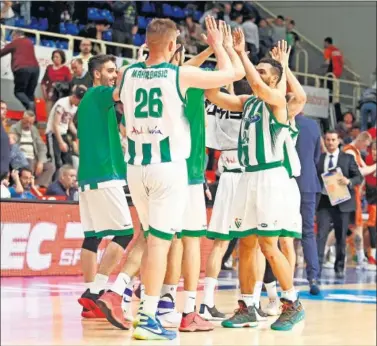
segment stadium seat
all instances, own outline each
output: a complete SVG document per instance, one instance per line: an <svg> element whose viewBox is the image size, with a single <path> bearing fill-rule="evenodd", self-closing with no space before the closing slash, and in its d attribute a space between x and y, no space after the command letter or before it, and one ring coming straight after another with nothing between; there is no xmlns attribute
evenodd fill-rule
<svg viewBox="0 0 377 346"><path fill-rule="evenodd" d="M47 118L46 103L44 99L42 98L36 98L35 101L35 108L36 118L37 122L47 122Z"/></svg>
<svg viewBox="0 0 377 346"><path fill-rule="evenodd" d="M173 9L171 5L167 4L163 4L163 16L166 17L174 17Z"/></svg>
<svg viewBox="0 0 377 346"><path fill-rule="evenodd" d="M150 1L145 1L144 3L143 1L141 12L144 13L148 14L152 14L156 13L155 4L153 3L148 2Z"/></svg>
<svg viewBox="0 0 377 346"><path fill-rule="evenodd" d="M66 26L66 33L70 35L78 35L79 31L78 25L74 23L67 23Z"/></svg>
<svg viewBox="0 0 377 346"><path fill-rule="evenodd" d="M56 48L61 49L66 49L67 51L68 47L68 41L62 41L58 40L55 42Z"/></svg>
<svg viewBox="0 0 377 346"><path fill-rule="evenodd" d="M104 32L103 31L102 38L105 41L110 41L111 43L112 39L112 30L108 30Z"/></svg>
<svg viewBox="0 0 377 346"><path fill-rule="evenodd" d="M146 18L142 16L138 16L138 20L137 18L138 24L138 28L141 29L146 29L147 25L147 23Z"/></svg>
<svg viewBox="0 0 377 346"><path fill-rule="evenodd" d="M199 11L195 11L193 15L194 19L194 21L199 21L202 16L203 16L203 12Z"/></svg>
<svg viewBox="0 0 377 346"><path fill-rule="evenodd" d="M55 48L56 46L55 42L51 40L42 39L41 41L41 45L47 47Z"/></svg>
<svg viewBox="0 0 377 346"><path fill-rule="evenodd" d="M28 39L32 41L33 45L37 44L36 43L36 39L34 35L33 37L28 37Z"/></svg>
<svg viewBox="0 0 377 346"><path fill-rule="evenodd" d="M67 28L66 30L65 23L63 22L61 22L59 26L59 32L62 34L66 34L67 32Z"/></svg>
<svg viewBox="0 0 377 346"><path fill-rule="evenodd" d="M100 12L100 16L102 20L106 20L107 22L112 23L114 22L114 19L111 12L108 10L103 10Z"/></svg>
<svg viewBox="0 0 377 346"><path fill-rule="evenodd" d="M15 20L15 24L13 24L17 27L25 28L26 24L25 26L25 20L22 18L16 18Z"/></svg>
<svg viewBox="0 0 377 346"><path fill-rule="evenodd" d="M183 9L182 8L178 6L174 6L173 9L173 18L180 19L181 19L185 18L185 14Z"/></svg>
<svg viewBox="0 0 377 346"><path fill-rule="evenodd" d="M100 12L97 8L88 8L87 12L88 16L88 20L91 21L96 21L101 19Z"/></svg>
<svg viewBox="0 0 377 346"><path fill-rule="evenodd" d="M32 17L31 20L30 26L29 24L30 29L38 30L39 25L38 23L38 19L36 17Z"/></svg>
<svg viewBox="0 0 377 346"><path fill-rule="evenodd" d="M135 36L134 34L133 40L133 44L137 46L141 46L145 41L145 35L136 34Z"/></svg>
<svg viewBox="0 0 377 346"><path fill-rule="evenodd" d="M38 30L43 31L47 31L48 29L48 19L46 18L40 18L38 24Z"/></svg>

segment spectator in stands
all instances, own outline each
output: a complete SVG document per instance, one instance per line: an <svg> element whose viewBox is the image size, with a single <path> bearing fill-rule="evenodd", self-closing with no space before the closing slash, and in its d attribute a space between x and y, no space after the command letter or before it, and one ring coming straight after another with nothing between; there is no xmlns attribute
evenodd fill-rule
<svg viewBox="0 0 377 346"><path fill-rule="evenodd" d="M75 197L77 190L75 185L77 178L77 171L72 166L68 165L63 165L59 170L58 175L58 179L47 188L46 195L49 196L64 196L68 200L73 201Z"/></svg>
<svg viewBox="0 0 377 346"><path fill-rule="evenodd" d="M258 63L259 41L259 36L258 27L255 23L255 17L248 16L242 25L242 29L244 33L245 37L246 44L246 48L250 53L250 59L254 65Z"/></svg>
<svg viewBox="0 0 377 346"><path fill-rule="evenodd" d="M240 1L237 1L233 3L233 10L237 12L243 13L244 15L244 2Z"/></svg>
<svg viewBox="0 0 377 346"><path fill-rule="evenodd" d="M271 37L272 37L273 45L277 44L279 42L277 41L286 40L286 33L287 31L284 18L281 14L274 19L274 18L267 19L268 24L271 26L272 30Z"/></svg>
<svg viewBox="0 0 377 346"><path fill-rule="evenodd" d="M14 26L16 17L14 12L12 8L13 2L11 1L2 1L1 4L1 17L0 15L1 20L1 24L7 25L10 26Z"/></svg>
<svg viewBox="0 0 377 346"><path fill-rule="evenodd" d="M93 24L88 25L79 32L79 36L87 38L90 38L102 41L102 37L103 33L109 29L110 25L107 20L103 19L105 20L100 20ZM94 54L98 54L103 53L101 45L97 43L94 43L93 46L92 50Z"/></svg>
<svg viewBox="0 0 377 346"><path fill-rule="evenodd" d="M54 50L51 57L53 64L48 65L41 83L41 87L44 99L46 100L46 107L47 113L49 113L57 99L56 100L55 89L57 83L64 83L69 84L72 78L69 68L65 65L66 61L66 57L63 50Z"/></svg>
<svg viewBox="0 0 377 346"><path fill-rule="evenodd" d="M343 121L338 122L336 126L336 130L338 133L342 141L346 140L351 135L351 131L355 123L355 117L353 113L349 111L343 114Z"/></svg>
<svg viewBox="0 0 377 346"><path fill-rule="evenodd" d="M26 158L24 154L17 143L19 142L19 137L17 134L13 133L9 133L8 138L9 136L10 152L10 168L18 170L22 168L27 168L29 167L29 163Z"/></svg>
<svg viewBox="0 0 377 346"><path fill-rule="evenodd" d="M272 48L273 47L273 43L271 35L271 28L268 24L266 20L267 19L262 18L259 23L259 42L260 46L259 53L259 58L261 59L267 55Z"/></svg>
<svg viewBox="0 0 377 346"><path fill-rule="evenodd" d="M221 12L222 18L227 24L230 24L231 22L231 18L232 6L231 2L224 2L222 3L223 7L223 11Z"/></svg>
<svg viewBox="0 0 377 346"><path fill-rule="evenodd" d="M182 29L182 39L184 43L185 48L189 54L197 54L198 52L198 48L201 46L205 47L204 46L203 38L202 37L203 31L200 25L194 22L192 15L188 15L185 20L185 23Z"/></svg>
<svg viewBox="0 0 377 346"><path fill-rule="evenodd" d="M288 44L291 48L291 52L289 56L289 65L290 69L294 69L294 61L295 51L296 45L299 40L299 38L298 34L294 31L295 29L295 21L293 20L289 20L287 24L287 34L286 39Z"/></svg>
<svg viewBox="0 0 377 346"><path fill-rule="evenodd" d="M80 58L74 58L71 62L71 69L73 73L73 77L71 81L71 88L76 85L83 85L88 88L92 86L92 79L89 72L88 71L84 69L83 60Z"/></svg>
<svg viewBox="0 0 377 346"><path fill-rule="evenodd" d="M12 170L11 175L14 182L14 186L10 187L9 190L12 198L29 199L36 199L36 196L42 197L42 195L34 183L34 178L30 169L28 168L23 168L20 170Z"/></svg>
<svg viewBox="0 0 377 346"><path fill-rule="evenodd" d="M35 114L31 111L25 111L22 119L12 126L10 129L10 134L16 134L18 139L17 143L24 154L32 171L36 178L36 185L46 187L51 183L55 168L51 162L47 160L47 149L46 145L43 141L38 130L34 125L35 119Z"/></svg>
<svg viewBox="0 0 377 346"><path fill-rule="evenodd" d="M0 50L0 58L10 53L11 55L11 67L14 77L14 92L15 96L27 110L34 110L35 106L34 101L35 88L37 87L39 75L39 65L35 55L34 45L31 40L25 37L23 32L18 30L12 32L12 41Z"/></svg>
<svg viewBox="0 0 377 346"><path fill-rule="evenodd" d="M6 173L0 176L0 198L2 199L7 198L11 198L11 195L9 189L8 190L9 184L9 173Z"/></svg>
<svg viewBox="0 0 377 346"><path fill-rule="evenodd" d="M91 41L87 39L83 39L81 42L79 47L80 53L76 58L80 58L82 60L84 69L87 71L88 71L88 65L89 59L94 55L90 52L92 52L92 45Z"/></svg>
<svg viewBox="0 0 377 346"><path fill-rule="evenodd" d="M330 229L330 223L333 221L336 238L336 257L335 268L336 277L342 279L344 278L346 247L346 237L350 219L350 214L355 211L356 207L354 188L362 183L363 179L354 157L339 150L339 139L338 134L334 131L328 131L325 136L325 142L327 153L321 154L317 168L318 177L320 181L322 190L317 212L317 218L318 228L317 239L318 255L321 271L324 260L325 247ZM328 195L323 183L322 174L331 170L333 170L338 167L342 170L343 176L338 183L348 187L352 198L334 206L331 205Z"/></svg>
<svg viewBox="0 0 377 346"><path fill-rule="evenodd" d="M113 42L121 43L126 44L133 44L133 36L137 33L138 29L137 24L137 16L138 16L136 4L134 1L115 1L111 6L112 10L114 14L114 23L112 28L113 34L112 33ZM123 50L119 47L115 47L115 56L127 56L131 57L130 54L133 51L127 50Z"/></svg>
<svg viewBox="0 0 377 346"><path fill-rule="evenodd" d="M221 10L222 10L222 6L221 3L215 3L215 4L212 8L205 12L204 13L202 17L200 18L199 22L203 29L205 30L205 18L208 16L212 16L216 19L218 19L218 16Z"/></svg>
<svg viewBox="0 0 377 346"><path fill-rule="evenodd" d="M370 128L376 127L377 118L377 114L376 83L370 88L367 88L363 93L361 99L359 103L361 119L361 130L364 131L368 130Z"/></svg>
<svg viewBox="0 0 377 346"><path fill-rule="evenodd" d="M251 16L257 19L254 21L257 23L259 23L260 19L261 18L257 8L254 6L253 1L245 1L243 5L242 3L242 9L244 16Z"/></svg>
<svg viewBox="0 0 377 346"><path fill-rule="evenodd" d="M0 101L0 108L1 122L5 129L7 126L7 116L6 118L7 112L7 105L5 101L1 100Z"/></svg>
<svg viewBox="0 0 377 346"><path fill-rule="evenodd" d="M234 29L240 27L242 27L241 26L243 22L243 16L242 12L232 12L230 16L231 20L230 25L232 29Z"/></svg>
<svg viewBox="0 0 377 346"><path fill-rule="evenodd" d="M68 164L72 165L72 151L70 148L67 137L68 130L70 130L71 134L77 137L77 130L73 123L73 119L76 113L79 104L86 91L86 88L82 86L76 86L72 91L71 96L65 97L57 101L51 111L49 117L47 124L46 131L48 151L48 155L51 159L57 170L64 164Z"/></svg>

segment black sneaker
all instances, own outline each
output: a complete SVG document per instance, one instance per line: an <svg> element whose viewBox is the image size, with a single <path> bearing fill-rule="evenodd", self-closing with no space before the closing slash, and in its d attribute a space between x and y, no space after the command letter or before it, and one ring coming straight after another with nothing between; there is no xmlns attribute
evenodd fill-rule
<svg viewBox="0 0 377 346"><path fill-rule="evenodd" d="M218 311L215 305L211 309L208 305L202 304L200 306L199 315L204 319L210 321L221 321L225 319L225 314Z"/></svg>
<svg viewBox="0 0 377 346"><path fill-rule="evenodd" d="M97 308L96 302L99 298L104 292L104 290L100 291L100 293L99 294L91 293L89 289L87 289L78 300L79 304L88 310L93 310Z"/></svg>
<svg viewBox="0 0 377 346"><path fill-rule="evenodd" d="M232 317L222 322L222 326L226 328L233 328L252 327L256 327L258 324L254 306L249 306L248 308L244 302L245 301L240 300L238 301L239 307L239 309L237 309Z"/></svg>
<svg viewBox="0 0 377 346"><path fill-rule="evenodd" d="M283 298L281 299L282 305L282 312L278 319L271 325L271 329L279 331L287 331L291 330L294 326L305 318L305 312L301 303L298 298L294 303Z"/></svg>
<svg viewBox="0 0 377 346"><path fill-rule="evenodd" d="M268 314L263 311L261 307L261 303L259 301L258 307L257 305L253 306L255 307L255 311L257 319L257 321L266 321L268 316Z"/></svg>

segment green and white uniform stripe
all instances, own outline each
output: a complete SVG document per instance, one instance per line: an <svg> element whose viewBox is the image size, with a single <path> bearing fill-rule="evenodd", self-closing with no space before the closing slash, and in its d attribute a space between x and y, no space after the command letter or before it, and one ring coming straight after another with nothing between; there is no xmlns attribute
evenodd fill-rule
<svg viewBox="0 0 377 346"><path fill-rule="evenodd" d="M287 171L290 177L299 176L301 168L297 152L295 147L299 133L299 129L294 125L290 123L289 126L289 138L285 141L284 146L284 155L283 166Z"/></svg>
<svg viewBox="0 0 377 346"><path fill-rule="evenodd" d="M131 165L145 165L184 160L190 156L190 132L189 125L184 113L185 100L181 93L179 86L179 67L166 63L147 67L145 63L136 63L128 68L124 74L121 86L120 97L123 104L127 127L127 145L126 162Z"/></svg>
<svg viewBox="0 0 377 346"><path fill-rule="evenodd" d="M241 165L245 167L246 171L256 171L268 169L281 166L284 158L284 154L283 147L285 138L288 134L288 130L289 126L278 122L268 105L264 102L252 95L246 102L244 106L244 117L242 121L239 135L238 148L238 157Z"/></svg>

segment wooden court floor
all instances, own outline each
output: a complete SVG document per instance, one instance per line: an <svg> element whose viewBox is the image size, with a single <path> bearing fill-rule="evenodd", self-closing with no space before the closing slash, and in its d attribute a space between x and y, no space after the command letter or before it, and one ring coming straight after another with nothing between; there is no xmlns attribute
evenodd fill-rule
<svg viewBox="0 0 377 346"><path fill-rule="evenodd" d="M306 320L289 332L278 332L270 330L269 326L275 318L269 318L268 322L262 322L257 328L225 329L218 324L213 332L201 333L181 333L176 340L169 342L154 342L136 341L131 338L131 331L118 330L103 320L82 320L80 314L81 310L76 298L84 291L79 277L56 277L54 278L1 278L1 345L151 345L303 345L376 345L376 325L375 278L366 283L322 285L322 289L326 291L324 299L311 300L307 293L308 286L299 286L306 313ZM231 288L235 281L234 277L221 279L220 289L216 296L216 304L220 310L230 315L237 306L238 290ZM182 294L178 293L178 307L182 305ZM132 309L137 310L138 301L134 300ZM199 292L198 305L203 293ZM263 298L262 304L266 304L266 298Z"/></svg>

